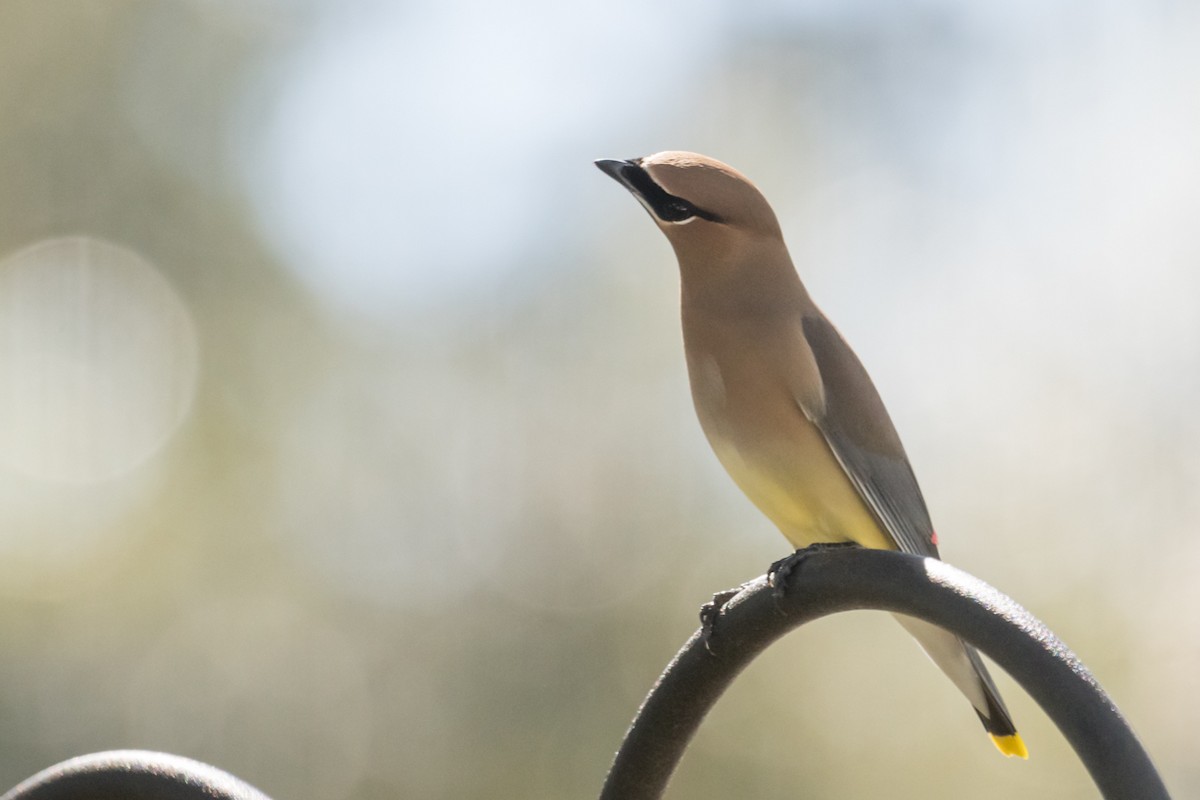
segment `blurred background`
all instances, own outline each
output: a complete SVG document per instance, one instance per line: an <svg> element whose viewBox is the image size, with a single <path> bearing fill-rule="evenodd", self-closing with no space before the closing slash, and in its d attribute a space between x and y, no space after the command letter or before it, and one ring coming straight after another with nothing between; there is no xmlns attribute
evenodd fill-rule
<svg viewBox="0 0 1200 800"><path fill-rule="evenodd" d="M165 750L219 765L280 799L594 797L634 710L713 592L758 575L788 547L718 468L690 411L678 326L676 266L667 243L628 194L592 167L591 160L691 148L728 161L756 180L777 209L806 284L856 348L886 398L927 495L948 560L1016 597L1078 651L1132 722L1178 797L1198 795L1200 547L1200 7L1185 3L760 0L636 3L332 0L4 0L0 14L0 789L70 756L124 746ZM1051 724L1006 675L997 677L1033 755L1027 764L999 758L967 705L889 618L864 612L821 621L788 638L753 665L715 709L673 783L671 797L1095 797L1089 778Z"/></svg>

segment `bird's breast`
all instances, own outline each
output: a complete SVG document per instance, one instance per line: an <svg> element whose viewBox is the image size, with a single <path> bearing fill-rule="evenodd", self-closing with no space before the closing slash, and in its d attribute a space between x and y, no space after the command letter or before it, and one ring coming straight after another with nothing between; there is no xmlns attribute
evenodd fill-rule
<svg viewBox="0 0 1200 800"><path fill-rule="evenodd" d="M801 377L795 373L797 360L782 358L776 348L761 348L732 334L711 345L691 339L687 342L688 368L694 404L702 428L720 462L749 499L776 524L793 545L799 548L817 541L856 541L865 546L885 548L892 547L837 461L818 427L801 411L794 389Z"/></svg>

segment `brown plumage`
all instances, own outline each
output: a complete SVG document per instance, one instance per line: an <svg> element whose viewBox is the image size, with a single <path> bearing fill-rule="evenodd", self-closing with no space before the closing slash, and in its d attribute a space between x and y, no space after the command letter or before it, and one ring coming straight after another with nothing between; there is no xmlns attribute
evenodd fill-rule
<svg viewBox="0 0 1200 800"><path fill-rule="evenodd" d="M643 205L674 247L680 267L683 332L690 384L698 419L717 457L739 487L797 549L818 542L847 542L938 558L937 541L922 494L890 417L860 361L810 298L794 268L773 210L752 182L731 167L699 154L671 151L629 161L599 160L596 165L627 188ZM896 617L970 701L996 745L1006 755L1026 756L1025 748L977 652L950 633L920 620Z"/></svg>

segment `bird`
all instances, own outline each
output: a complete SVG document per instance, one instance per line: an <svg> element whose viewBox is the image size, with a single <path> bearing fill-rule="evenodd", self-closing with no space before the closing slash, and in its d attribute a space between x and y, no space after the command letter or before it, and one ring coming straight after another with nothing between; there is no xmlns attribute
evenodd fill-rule
<svg viewBox="0 0 1200 800"><path fill-rule="evenodd" d="M859 359L809 295L792 262L776 214L760 190L742 173L716 159L687 151L664 151L638 159L598 159L596 166L627 189L648 211L675 251L680 273L683 340L692 399L700 425L715 455L738 487L798 550L816 544L848 543L939 559L938 539L916 477L882 399ZM973 706L992 741L1004 755L1028 758L1028 751L978 652L956 635L915 617L896 617Z"/></svg>

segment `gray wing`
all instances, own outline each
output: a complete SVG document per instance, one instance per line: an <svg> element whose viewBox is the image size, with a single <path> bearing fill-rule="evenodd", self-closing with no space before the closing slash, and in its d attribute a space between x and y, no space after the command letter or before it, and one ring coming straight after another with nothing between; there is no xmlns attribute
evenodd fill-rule
<svg viewBox="0 0 1200 800"><path fill-rule="evenodd" d="M898 436L880 397L860 361L833 326L822 316L805 316L802 322L804 334L813 354L822 380L825 400L823 413L812 418L848 477L879 522L901 551L926 556L939 557L934 530L922 494Z"/></svg>

